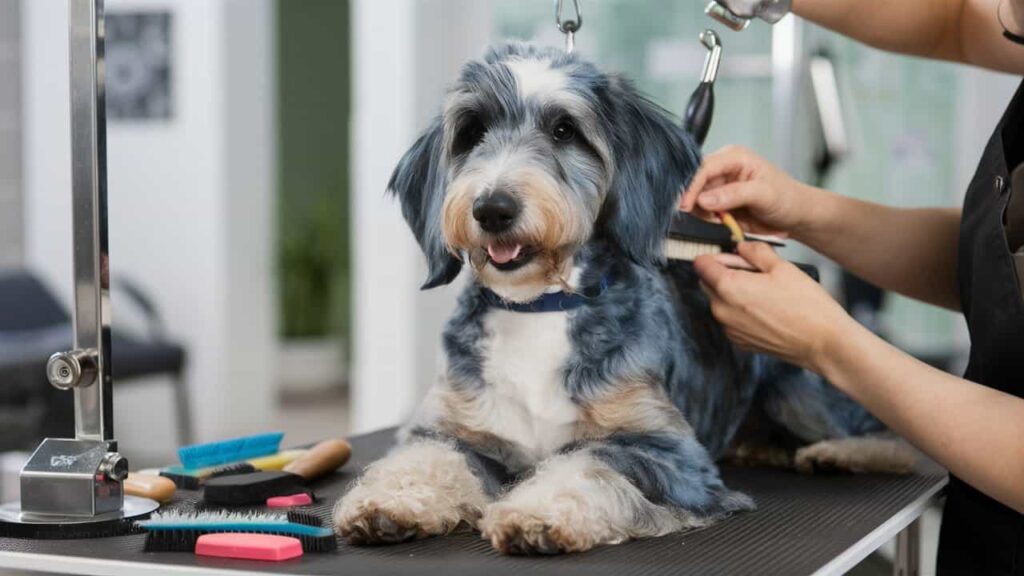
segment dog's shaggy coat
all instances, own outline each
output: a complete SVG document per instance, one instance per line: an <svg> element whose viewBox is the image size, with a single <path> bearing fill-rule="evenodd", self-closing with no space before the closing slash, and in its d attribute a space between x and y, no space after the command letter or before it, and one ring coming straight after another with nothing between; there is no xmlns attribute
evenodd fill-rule
<svg viewBox="0 0 1024 576"><path fill-rule="evenodd" d="M401 432L397 449L371 466L335 508L336 529L354 543L385 543L446 533L463 523L477 527L498 550L508 553L550 553L571 551L703 525L719 517L754 507L751 498L728 489L720 479L715 460L731 453L739 461L814 468L817 464L840 468L902 470L909 464L905 451L868 450L850 437L881 429L862 409L811 373L769 357L732 347L713 318L690 264L664 262L661 248L673 209L699 163L697 146L679 126L622 78L606 74L576 56L520 43L493 48L482 61L468 63L446 100L444 110L400 162L389 184L429 262L428 288L451 282L464 266L474 272L443 335L446 364L413 420ZM584 295L582 304L565 311L529 313L494 304L494 298L523 303L557 290Z"/></svg>

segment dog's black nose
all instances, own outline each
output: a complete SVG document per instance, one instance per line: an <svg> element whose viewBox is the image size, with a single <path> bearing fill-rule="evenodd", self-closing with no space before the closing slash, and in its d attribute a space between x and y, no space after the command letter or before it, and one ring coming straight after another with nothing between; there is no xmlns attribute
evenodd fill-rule
<svg viewBox="0 0 1024 576"><path fill-rule="evenodd" d="M500 233L510 228L521 210L520 204L510 193L498 191L478 198L474 201L472 213L474 218L480 225L483 230L492 233Z"/></svg>

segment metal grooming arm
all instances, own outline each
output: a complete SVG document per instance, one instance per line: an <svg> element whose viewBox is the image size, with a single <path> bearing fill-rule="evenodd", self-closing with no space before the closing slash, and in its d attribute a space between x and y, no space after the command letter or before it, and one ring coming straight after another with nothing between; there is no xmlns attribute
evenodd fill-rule
<svg viewBox="0 0 1024 576"><path fill-rule="evenodd" d="M128 474L128 461L118 453L113 434L113 414L110 342L110 320L104 77L104 0L68 0L69 19L74 305L74 350L53 354L45 369L50 383L60 390L74 390L75 439L44 439L20 472L21 502L0 507L0 519L25 524L80 524L146 514L157 506L154 501L124 496L121 482Z"/></svg>

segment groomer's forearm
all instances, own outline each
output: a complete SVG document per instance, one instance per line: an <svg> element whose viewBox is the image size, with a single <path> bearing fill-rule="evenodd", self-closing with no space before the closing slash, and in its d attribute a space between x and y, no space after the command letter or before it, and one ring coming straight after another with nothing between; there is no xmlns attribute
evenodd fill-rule
<svg viewBox="0 0 1024 576"><path fill-rule="evenodd" d="M882 288L922 301L954 310L960 310L957 274L960 210L951 208L900 209L857 200L808 186L804 191L812 216L808 218L808 224L792 231L795 238L835 261L845 269Z"/></svg>
<svg viewBox="0 0 1024 576"><path fill-rule="evenodd" d="M969 484L1020 512L1024 512L1024 399L1019 398L939 371L905 354L851 320L830 337L812 366L835 385L863 405L891 428Z"/></svg>
<svg viewBox="0 0 1024 576"><path fill-rule="evenodd" d="M793 12L808 20L877 48L906 54L965 63L1015 74L1024 74L1024 48L1005 39L997 12L1000 0L793 0ZM1002 19L1014 31L1024 30L1024 0L1004 0Z"/></svg>
<svg viewBox="0 0 1024 576"><path fill-rule="evenodd" d="M947 52L953 48L961 6L965 0L793 0L792 7L795 14L844 35L881 49L915 55L937 57L940 51Z"/></svg>

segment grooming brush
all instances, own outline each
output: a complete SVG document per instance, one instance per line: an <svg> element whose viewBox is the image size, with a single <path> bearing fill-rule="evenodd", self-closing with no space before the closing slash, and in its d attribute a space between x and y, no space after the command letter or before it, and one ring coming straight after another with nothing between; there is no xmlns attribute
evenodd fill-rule
<svg viewBox="0 0 1024 576"><path fill-rule="evenodd" d="M333 529L323 526L323 522L314 515L294 512L282 513L265 513L216 511L212 512L158 512L153 514L150 519L137 522L138 526L147 532L144 550L148 552L193 552L200 535L219 533L256 533L292 537L299 540L305 552L329 552L338 548Z"/></svg>
<svg viewBox="0 0 1024 576"><path fill-rule="evenodd" d="M770 236L745 234L736 226L736 231L726 225L707 221L688 214L679 212L674 215L671 223L668 237L664 242L664 250L666 257L672 260L682 260L691 261L702 255L735 252L738 243L737 232L740 236L739 241L750 240L764 242L775 247L781 247L785 244ZM730 214L728 218L735 224Z"/></svg>
<svg viewBox="0 0 1024 576"><path fill-rule="evenodd" d="M345 440L334 439L323 441L311 448L308 453L290 463L278 472L258 472L250 474L241 474L208 479L204 485L204 501L209 504L222 505L240 505L263 504L270 498L282 496L292 496L311 492L305 487L306 482L320 477L341 467L351 457L351 445Z"/></svg>
<svg viewBox="0 0 1024 576"><path fill-rule="evenodd" d="M186 468L203 468L216 466L227 463L243 461L252 458L274 454L278 451L284 434L280 432L275 432L242 437L224 441L186 446L178 449L178 454L182 465Z"/></svg>
<svg viewBox="0 0 1024 576"><path fill-rule="evenodd" d="M181 466L171 466L159 469L156 473L173 481L179 489L200 490L205 480L213 477L262 471L280 470L289 463L309 452L304 449L293 449L282 451L272 455L249 459L242 462L237 462L214 467L194 469Z"/></svg>

